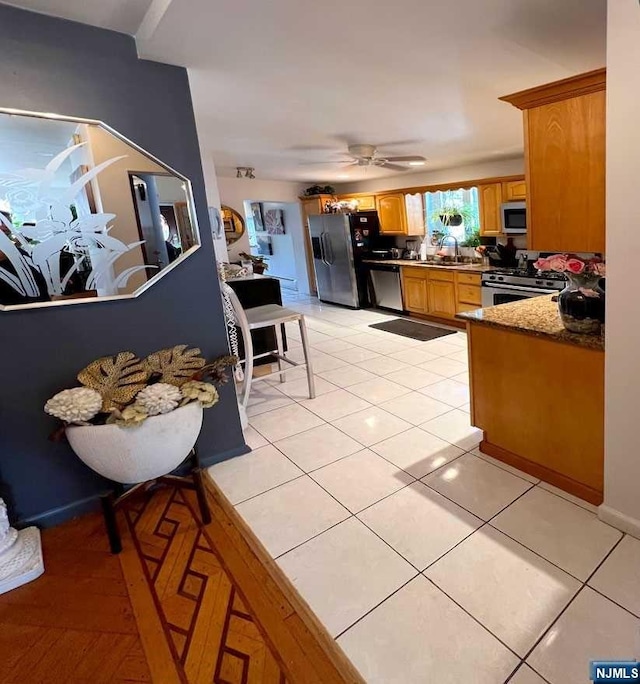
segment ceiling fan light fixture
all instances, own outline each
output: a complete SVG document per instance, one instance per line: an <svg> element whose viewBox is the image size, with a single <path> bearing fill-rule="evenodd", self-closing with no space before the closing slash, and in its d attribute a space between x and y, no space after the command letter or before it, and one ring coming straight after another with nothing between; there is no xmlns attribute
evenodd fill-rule
<svg viewBox="0 0 640 684"><path fill-rule="evenodd" d="M411 161L410 163L409 161L409 166L423 166L427 163L424 161Z"/></svg>

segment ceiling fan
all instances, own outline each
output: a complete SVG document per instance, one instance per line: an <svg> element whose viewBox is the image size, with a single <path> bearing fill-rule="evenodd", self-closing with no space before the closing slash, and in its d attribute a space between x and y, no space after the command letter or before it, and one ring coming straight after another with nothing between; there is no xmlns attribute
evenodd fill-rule
<svg viewBox="0 0 640 684"><path fill-rule="evenodd" d="M407 155L403 156L389 155L389 156L379 153L375 145L367 144L349 144L347 155L351 158L347 160L340 160L336 162L315 162L318 163L345 163L347 167L351 166L368 167L380 167L395 171L405 171L409 170L409 166L423 166L426 162L426 158L418 155ZM409 165L407 166L401 165L395 162L400 162Z"/></svg>

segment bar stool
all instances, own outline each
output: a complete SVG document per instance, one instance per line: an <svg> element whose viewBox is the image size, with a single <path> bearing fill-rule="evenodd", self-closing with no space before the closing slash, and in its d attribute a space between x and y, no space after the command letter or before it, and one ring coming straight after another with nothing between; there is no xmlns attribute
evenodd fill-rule
<svg viewBox="0 0 640 684"><path fill-rule="evenodd" d="M240 361L244 366L244 385L242 389L241 405L246 409L251 388L254 360L268 356L276 356L278 364L278 370L260 377L261 379L279 374L281 382L285 382L285 373L295 368L306 367L309 392L309 398L313 399L315 395L315 386L308 338L304 315L298 312L276 304L272 304L244 309L232 288L227 283L222 283L222 287L231 302L237 326L240 330L243 338L245 358ZM304 357L304 362L295 362L285 356L282 331L285 323L297 321L299 325L301 341ZM254 356L251 330L274 327L277 349ZM282 364L289 364L288 368Z"/></svg>

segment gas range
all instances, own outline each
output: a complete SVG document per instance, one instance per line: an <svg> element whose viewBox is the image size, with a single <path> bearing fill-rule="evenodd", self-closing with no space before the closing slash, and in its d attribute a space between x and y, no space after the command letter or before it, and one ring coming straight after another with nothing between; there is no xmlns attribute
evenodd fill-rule
<svg viewBox="0 0 640 684"><path fill-rule="evenodd" d="M566 278L560 273L551 271L531 272L523 269L511 268L497 268L483 273L481 278L482 290L482 306L485 307L513 302L524 299L544 295L555 294L564 289L566 285Z"/></svg>
<svg viewBox="0 0 640 684"><path fill-rule="evenodd" d="M561 273L550 271L529 271L524 269L512 268L496 268L482 274L482 284L485 284L525 286L531 288L538 288L542 290L562 290L566 285L566 277Z"/></svg>

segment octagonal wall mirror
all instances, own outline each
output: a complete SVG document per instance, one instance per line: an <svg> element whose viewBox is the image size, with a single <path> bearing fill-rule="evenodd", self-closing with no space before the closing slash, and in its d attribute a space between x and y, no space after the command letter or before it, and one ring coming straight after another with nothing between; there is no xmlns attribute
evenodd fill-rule
<svg viewBox="0 0 640 684"><path fill-rule="evenodd" d="M90 302L137 296L195 251L200 243L190 181L100 121L0 109L0 309L5 310Z"/></svg>
<svg viewBox="0 0 640 684"><path fill-rule="evenodd" d="M234 209L226 205L222 205L221 211L225 237L227 245L230 245L238 241L245 232L245 221L241 214Z"/></svg>

